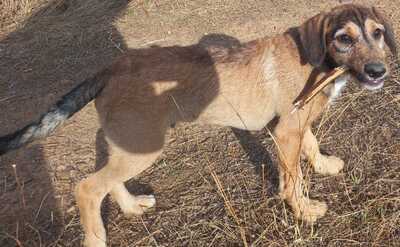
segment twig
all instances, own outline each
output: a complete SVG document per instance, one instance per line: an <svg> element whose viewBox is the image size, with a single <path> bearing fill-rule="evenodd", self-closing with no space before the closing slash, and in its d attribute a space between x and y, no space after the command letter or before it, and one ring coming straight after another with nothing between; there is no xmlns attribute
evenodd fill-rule
<svg viewBox="0 0 400 247"><path fill-rule="evenodd" d="M25 211L26 206L23 190L23 186L21 184L17 173L16 164L13 164L12 166L15 178L17 185L18 193L19 191L20 201L21 206Z"/></svg>
<svg viewBox="0 0 400 247"><path fill-rule="evenodd" d="M13 239L16 243L17 246L19 247L23 247L23 244L20 242L22 241L20 241L15 237L7 233L4 233L6 237Z"/></svg>
<svg viewBox="0 0 400 247"><path fill-rule="evenodd" d="M33 227L31 224L27 223L27 226L33 230L37 235L39 240L39 245L40 247L44 246L42 244L42 240L39 230Z"/></svg>
<svg viewBox="0 0 400 247"><path fill-rule="evenodd" d="M348 71L348 67L342 66L336 68L330 72L320 80L313 85L312 84L311 88L302 94L293 102L294 108L291 112L291 114L295 113L297 111L302 108L308 103L322 90L332 81L347 71Z"/></svg>
<svg viewBox="0 0 400 247"><path fill-rule="evenodd" d="M155 233L154 231L154 233L150 233L150 232L146 226L144 222L142 217L140 217L140 219L145 229L148 234L148 236L152 241L153 239L153 241L157 247L159 246L156 240L153 236Z"/></svg>
<svg viewBox="0 0 400 247"><path fill-rule="evenodd" d="M50 193L49 191L42 199L40 203L39 207L35 215L35 217L33 223L34 224L35 224L39 216L41 210L45 201L49 195Z"/></svg>
<svg viewBox="0 0 400 247"><path fill-rule="evenodd" d="M213 177L214 181L216 184L221 196L223 199L226 207L228 211L234 219L239 228L241 237L244 245L246 247L248 247L248 245L246 237L244 228L241 226L241 222L239 218L237 216L227 196L219 179L217 175L214 171L210 169L211 176Z"/></svg>
<svg viewBox="0 0 400 247"><path fill-rule="evenodd" d="M266 194L265 189L265 164L260 165L262 166L262 192L263 196L265 196L265 192Z"/></svg>

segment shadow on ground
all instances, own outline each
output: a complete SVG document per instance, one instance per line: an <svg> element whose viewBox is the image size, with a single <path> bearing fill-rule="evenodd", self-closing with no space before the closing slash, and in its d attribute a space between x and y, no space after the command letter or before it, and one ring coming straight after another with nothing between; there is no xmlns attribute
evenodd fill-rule
<svg viewBox="0 0 400 247"><path fill-rule="evenodd" d="M94 0L84 1L66 0L62 1L53 1L39 10L29 18L17 30L0 39L0 105L2 112L0 123L2 127L0 135L11 133L37 119L45 112L63 95L85 79L108 65L117 56L127 50L123 38L113 24L114 20L123 12L127 5L128 1L108 1ZM57 145L57 143L45 143L46 147L35 144L0 157L0 175L5 188L0 192L1 210L0 246L25 245L56 246L63 236L72 234L66 228L75 227L78 219L65 218L59 208L66 209L61 196L55 195L53 180L66 178L57 178L57 166L46 161L46 153L52 151L51 145ZM258 151L262 148L248 132L235 132L257 170L262 163L271 164L269 156L260 155ZM240 45L239 41L232 37L216 34L203 36L198 45L231 48ZM96 137L96 169L100 169L106 162L107 150L103 132L99 130ZM128 183L129 190L136 194L148 194L153 192L152 188L133 180ZM107 225L108 199L103 208L103 214ZM68 246L79 245L79 240L70 242ZM16 171L11 167L16 163Z"/></svg>
<svg viewBox="0 0 400 247"><path fill-rule="evenodd" d="M51 2L36 12L15 30L4 37L0 37L0 106L1 110L0 127L0 135L8 134L37 119L53 105L59 97L69 91L81 81L106 66L125 49L123 38L113 25L114 20L121 14L128 4L125 0L110 1L92 0L84 1L70 0L58 1ZM56 196L53 189L53 179L57 179L56 173L57 167L47 162L43 150L51 151L51 146L58 143L46 143L46 149L38 143L0 157L0 178L2 186L0 193L0 246L54 246L64 233L66 220L58 209L63 207L62 197ZM12 167L16 163L17 177ZM77 245L77 242L71 243L67 246Z"/></svg>
<svg viewBox="0 0 400 247"><path fill-rule="evenodd" d="M279 174L277 164L273 160L267 149L262 145L259 138L254 135L249 131L232 128L232 131L238 140L241 146L247 155L249 160L253 166L256 173L263 178L260 180L271 185L272 186L263 185L270 189L266 192L268 196L272 196L276 195L278 191L279 181Z"/></svg>

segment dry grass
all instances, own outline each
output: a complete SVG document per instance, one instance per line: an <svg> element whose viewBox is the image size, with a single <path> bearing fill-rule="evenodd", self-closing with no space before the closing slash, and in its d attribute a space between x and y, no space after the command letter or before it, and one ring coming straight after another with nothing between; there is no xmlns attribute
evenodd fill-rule
<svg viewBox="0 0 400 247"><path fill-rule="evenodd" d="M15 25L22 23L24 19L33 13L35 9L43 5L48 0L2 0L0 3L0 30L4 31L9 30L16 27Z"/></svg>
<svg viewBox="0 0 400 247"><path fill-rule="evenodd" d="M250 246L400 246L400 69L394 65L394 74L383 90L373 93L361 90L355 85L351 85L333 107L328 110L314 126L323 149L344 159L346 163L344 172L334 177L324 177L311 174L308 164L303 167L308 180L308 190L312 198L328 201L329 213L314 226L307 226L295 220L290 210L277 196L276 150L273 139L265 132L251 133L223 128L215 128L182 125L171 131L166 151L153 167L140 176L137 181L129 181L129 188L136 193L156 193L157 207L140 218L126 219L111 200L104 202L103 213L112 246L242 246L246 243ZM0 80L1 136L26 124L46 110L56 99L82 80L110 62L130 45L137 47L155 44L185 44L193 42L205 33L222 32L245 40L263 35L281 32L319 11L329 9L335 1L300 0L296 1L237 1L225 0L189 1L179 0L157 1L107 1L99 0L21 1L3 0L0 4ZM48 139L0 158L0 246L80 246L82 238L78 213L72 193L76 183L104 162L106 149L92 103ZM396 31L400 34L400 14L393 2L388 0L368 1L388 10Z"/></svg>

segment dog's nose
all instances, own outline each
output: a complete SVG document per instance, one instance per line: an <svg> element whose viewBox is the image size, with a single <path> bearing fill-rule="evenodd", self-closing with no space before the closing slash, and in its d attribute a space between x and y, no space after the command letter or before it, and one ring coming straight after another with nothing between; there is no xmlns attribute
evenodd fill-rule
<svg viewBox="0 0 400 247"><path fill-rule="evenodd" d="M365 73L369 76L374 79L378 79L385 75L386 71L386 68L384 64L380 63L369 63L365 65L364 68Z"/></svg>

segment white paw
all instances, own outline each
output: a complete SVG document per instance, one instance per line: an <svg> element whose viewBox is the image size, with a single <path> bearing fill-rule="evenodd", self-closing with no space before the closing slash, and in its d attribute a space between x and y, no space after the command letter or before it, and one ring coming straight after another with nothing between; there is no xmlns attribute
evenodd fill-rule
<svg viewBox="0 0 400 247"><path fill-rule="evenodd" d="M300 205L300 208L298 212L295 212L296 217L308 223L313 223L318 219L324 216L327 211L327 205L325 202L321 202L316 200L310 200L308 199Z"/></svg>
<svg viewBox="0 0 400 247"><path fill-rule="evenodd" d="M319 155L317 157L316 163L314 164L314 168L315 172L324 175L332 175L337 174L343 169L344 165L344 161L339 158L335 156L331 156Z"/></svg>
<svg viewBox="0 0 400 247"><path fill-rule="evenodd" d="M138 195L140 196L135 196L135 200L136 199L139 206L143 208L150 208L154 206L156 202L154 195Z"/></svg>
<svg viewBox="0 0 400 247"><path fill-rule="evenodd" d="M154 195L140 195L138 196L131 196L130 201L129 199L126 203L125 201L123 207L121 204L121 209L126 216L129 217L138 215L142 215L146 210L154 206L156 202Z"/></svg>

